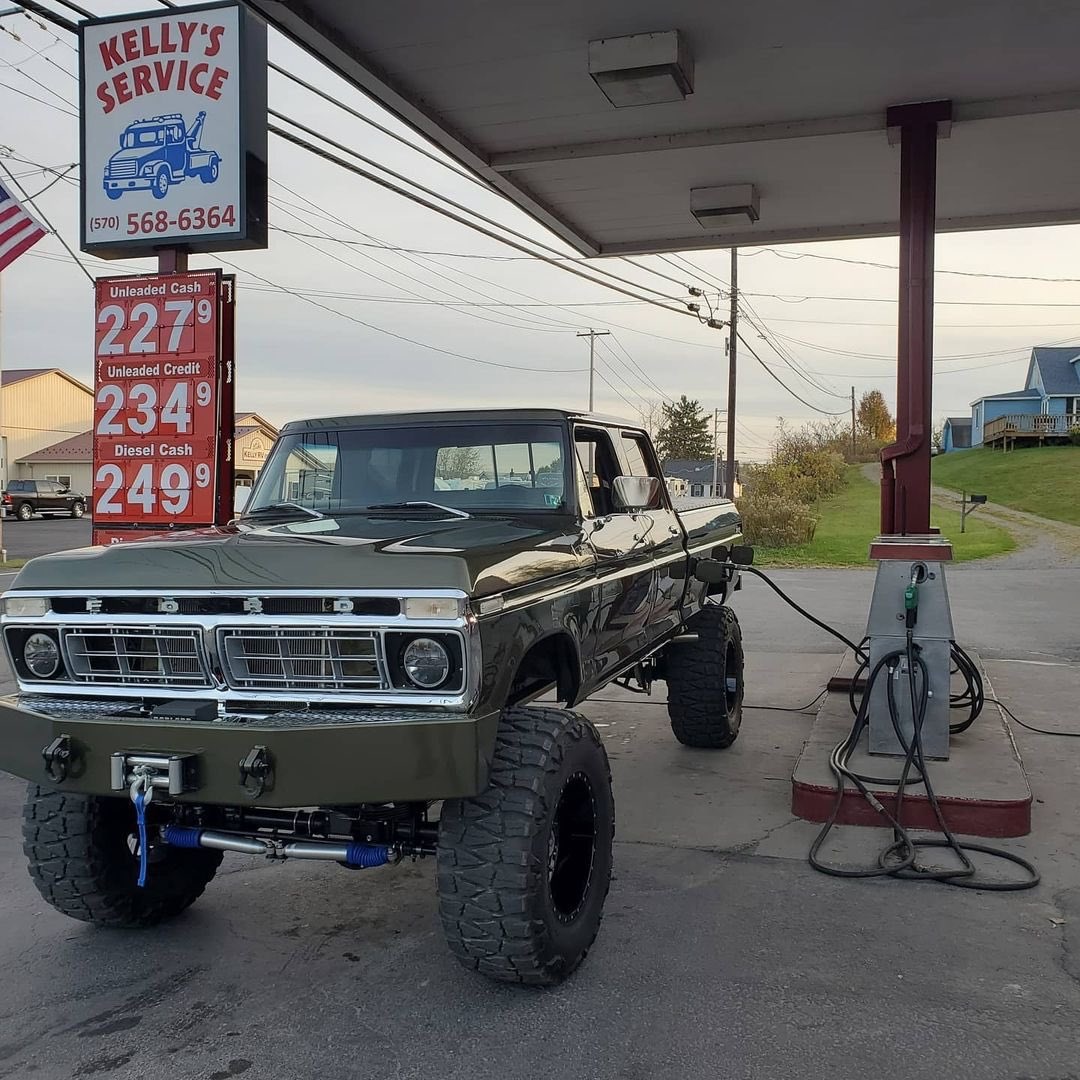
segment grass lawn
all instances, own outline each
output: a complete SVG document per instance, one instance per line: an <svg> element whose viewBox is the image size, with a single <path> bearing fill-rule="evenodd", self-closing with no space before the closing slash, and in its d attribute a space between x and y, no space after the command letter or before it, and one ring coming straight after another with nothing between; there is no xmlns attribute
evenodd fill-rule
<svg viewBox="0 0 1080 1080"><path fill-rule="evenodd" d="M1063 446L1022 448L1008 453L981 448L941 455L933 460L932 478L935 484L958 491L964 489L987 495L990 501L1049 518L1080 525L1080 446Z"/></svg>
<svg viewBox="0 0 1080 1080"><path fill-rule="evenodd" d="M763 565L784 566L869 566L868 553L870 541L879 531L880 496L878 486L863 475L859 465L848 469L848 485L837 495L821 501L814 508L819 520L813 541L809 545L783 548L755 547L755 562ZM966 533L960 534L960 514L934 506L932 510L932 521L953 544L955 560L964 561L999 554L1014 549L1016 545L1010 534L996 526L969 516Z"/></svg>
<svg viewBox="0 0 1080 1080"><path fill-rule="evenodd" d="M0 563L0 571L18 569L25 565L27 559L16 558L1 562Z"/></svg>

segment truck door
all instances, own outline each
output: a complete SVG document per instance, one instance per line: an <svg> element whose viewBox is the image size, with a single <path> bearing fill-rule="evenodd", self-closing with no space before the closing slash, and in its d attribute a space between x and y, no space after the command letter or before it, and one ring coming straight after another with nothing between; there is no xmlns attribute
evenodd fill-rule
<svg viewBox="0 0 1080 1080"><path fill-rule="evenodd" d="M165 132L166 152L166 159L174 178L182 178L187 172L188 158L184 129L180 124L168 124Z"/></svg>
<svg viewBox="0 0 1080 1080"><path fill-rule="evenodd" d="M682 606L686 563L683 528L671 505L660 465L650 440L641 432L623 430L617 433L625 475L651 477L659 481L659 494L653 505L635 516L640 527L636 530L653 563L652 584L653 591L648 630L650 640L662 639L677 629L681 622L680 610Z"/></svg>
<svg viewBox="0 0 1080 1080"><path fill-rule="evenodd" d="M613 500L614 481L621 473L622 467L608 431L602 428L575 424L574 437L579 467L584 478L583 505L583 544L594 553L597 561L597 579L589 607L592 622L585 636L585 668L589 684L611 677L635 654L644 648L648 640L650 611L652 602L651 554L640 538L646 526L627 513L616 510Z"/></svg>

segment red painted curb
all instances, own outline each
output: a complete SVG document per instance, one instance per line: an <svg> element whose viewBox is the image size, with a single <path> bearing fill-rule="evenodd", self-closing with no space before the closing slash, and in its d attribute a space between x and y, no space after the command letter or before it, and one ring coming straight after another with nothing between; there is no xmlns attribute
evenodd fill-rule
<svg viewBox="0 0 1080 1080"><path fill-rule="evenodd" d="M948 826L957 834L995 838L1017 837L1029 834L1031 830L1031 799L1001 801L977 799L971 800L939 795L938 802ZM803 783L792 778L791 809L796 816L812 822L825 822L832 811L836 798L835 788ZM846 788L836 824L885 827L889 824L854 788ZM904 795L901 822L905 827L936 831L939 827L927 796L909 791ZM891 812L895 812L896 795L874 790L873 795Z"/></svg>

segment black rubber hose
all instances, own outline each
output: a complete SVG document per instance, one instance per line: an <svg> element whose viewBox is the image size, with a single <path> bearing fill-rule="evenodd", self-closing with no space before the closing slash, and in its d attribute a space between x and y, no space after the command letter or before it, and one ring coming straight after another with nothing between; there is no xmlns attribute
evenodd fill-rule
<svg viewBox="0 0 1080 1080"><path fill-rule="evenodd" d="M739 565L738 569L755 575L765 582L781 599L809 621L842 642L855 653L859 659L867 659L864 647L856 644L840 632L822 621L816 617L792 599L766 575L755 567Z"/></svg>
<svg viewBox="0 0 1080 1080"><path fill-rule="evenodd" d="M982 843L960 843L947 824L929 776L923 751L922 732L929 700L929 672L909 633L906 646L886 654L873 666L855 721L847 738L830 754L830 766L838 783L833 809L812 845L807 859L817 871L839 877L866 877L887 876L916 880L930 880L958 887L997 891L1015 891L1033 888L1041 878L1033 864L1017 855ZM913 732L910 744L902 732L893 679L887 680L885 697L893 727L905 752L904 767L896 786L895 813L890 813L864 781L847 766L867 722L871 691L882 671L903 658L908 668L907 684L912 708ZM874 868L846 869L823 864L818 854L835 824L844 799L844 778L850 779L863 797L893 828L893 841L880 852ZM914 768L924 784L942 838L913 839L901 822L904 795ZM988 882L978 878L976 868L968 855L974 851L1015 864L1027 872L1027 877L1018 881ZM919 851L926 848L950 849L961 863L956 869L918 866Z"/></svg>

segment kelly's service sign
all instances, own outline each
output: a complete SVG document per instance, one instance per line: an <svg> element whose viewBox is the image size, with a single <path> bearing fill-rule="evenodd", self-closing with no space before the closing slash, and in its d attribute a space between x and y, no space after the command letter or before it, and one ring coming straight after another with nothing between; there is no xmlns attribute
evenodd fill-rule
<svg viewBox="0 0 1080 1080"><path fill-rule="evenodd" d="M215 251L266 246L266 27L243 7L229 2L80 22L82 181L82 250L112 258L146 256L148 248L180 248L190 251Z"/></svg>

